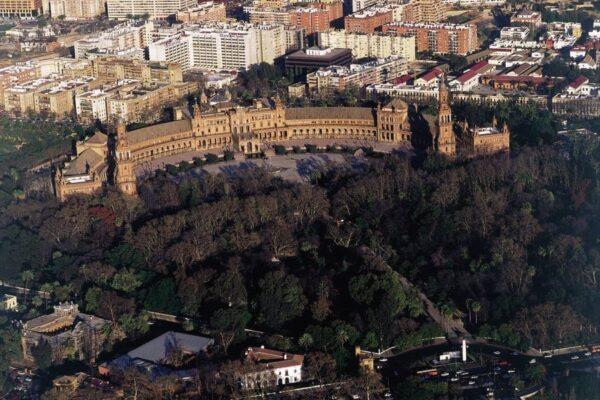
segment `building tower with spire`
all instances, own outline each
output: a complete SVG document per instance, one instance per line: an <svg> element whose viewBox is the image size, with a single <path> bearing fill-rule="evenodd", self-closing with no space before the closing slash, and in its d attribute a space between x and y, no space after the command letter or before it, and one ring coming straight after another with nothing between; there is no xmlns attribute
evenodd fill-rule
<svg viewBox="0 0 600 400"><path fill-rule="evenodd" d="M435 147L438 152L450 156L456 156L456 139L453 127L452 112L450 104L450 98L448 89L445 81L445 77L442 77L440 82L439 95L439 109L437 125L437 135L435 139Z"/></svg>
<svg viewBox="0 0 600 400"><path fill-rule="evenodd" d="M115 150L115 161L116 165L115 176L115 183L119 191L124 194L131 195L137 195L136 178L134 168L134 163L131 157L131 153L126 135L126 126L121 120L117 125L117 134Z"/></svg>

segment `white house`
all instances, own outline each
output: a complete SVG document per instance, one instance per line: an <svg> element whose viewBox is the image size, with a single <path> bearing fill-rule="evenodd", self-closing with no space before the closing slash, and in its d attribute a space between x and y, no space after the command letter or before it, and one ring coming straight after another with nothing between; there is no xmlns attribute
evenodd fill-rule
<svg viewBox="0 0 600 400"><path fill-rule="evenodd" d="M246 373L241 379L242 386L248 389L264 387L273 387L279 385L283 385L300 382L302 379L302 368L304 357L303 355L293 354L264 348L263 346L260 347L249 347L245 354L247 362L255 364L251 367L251 371Z"/></svg>

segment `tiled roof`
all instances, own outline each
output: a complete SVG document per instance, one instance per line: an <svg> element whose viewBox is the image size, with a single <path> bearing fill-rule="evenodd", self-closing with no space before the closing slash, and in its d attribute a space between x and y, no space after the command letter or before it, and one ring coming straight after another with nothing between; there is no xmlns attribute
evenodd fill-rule
<svg viewBox="0 0 600 400"><path fill-rule="evenodd" d="M440 69L436 67L435 67L419 78L427 82L432 80L443 74L443 71Z"/></svg>
<svg viewBox="0 0 600 400"><path fill-rule="evenodd" d="M488 65L488 62L484 60L484 61L479 62L474 65L465 73L458 78L456 79L462 84L463 84L476 75L482 69Z"/></svg>
<svg viewBox="0 0 600 400"><path fill-rule="evenodd" d="M213 344L214 340L209 338L182 333L169 331L131 351L127 355L133 359L139 359L151 362L157 364L164 362L168 357L171 350L178 347L186 353L198 354L203 351L206 351L207 347Z"/></svg>
<svg viewBox="0 0 600 400"><path fill-rule="evenodd" d="M289 108L285 109L285 116L287 120L316 119L353 119L372 120L374 123L374 116L372 108L356 107L303 107L301 108Z"/></svg>
<svg viewBox="0 0 600 400"><path fill-rule="evenodd" d="M192 130L191 121L187 119L180 120L164 123L146 127L132 131L127 132L127 138L130 144L134 144L155 138L163 137Z"/></svg>
<svg viewBox="0 0 600 400"><path fill-rule="evenodd" d="M571 88L576 89L585 84L589 81L585 76L581 75L580 76L570 83L569 86Z"/></svg>

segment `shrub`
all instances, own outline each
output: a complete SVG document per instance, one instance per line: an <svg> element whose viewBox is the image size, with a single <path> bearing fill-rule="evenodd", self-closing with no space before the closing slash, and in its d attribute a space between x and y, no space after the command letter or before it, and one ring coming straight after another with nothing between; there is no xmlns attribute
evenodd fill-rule
<svg viewBox="0 0 600 400"><path fill-rule="evenodd" d="M286 150L284 146L280 145L274 145L274 150L276 155L284 155L286 154Z"/></svg>
<svg viewBox="0 0 600 400"><path fill-rule="evenodd" d="M309 153L317 153L317 146L313 144L305 144L306 151Z"/></svg>
<svg viewBox="0 0 600 400"><path fill-rule="evenodd" d="M207 153L205 156L206 162L207 164L211 164L216 163L219 161L219 157L216 155L212 153Z"/></svg>
<svg viewBox="0 0 600 400"><path fill-rule="evenodd" d="M226 161L230 161L234 160L234 152L229 150L225 150L227 151L224 151L224 160Z"/></svg>
<svg viewBox="0 0 600 400"><path fill-rule="evenodd" d="M167 173L174 176L178 174L178 169L175 165L169 164L167 164L165 168Z"/></svg>

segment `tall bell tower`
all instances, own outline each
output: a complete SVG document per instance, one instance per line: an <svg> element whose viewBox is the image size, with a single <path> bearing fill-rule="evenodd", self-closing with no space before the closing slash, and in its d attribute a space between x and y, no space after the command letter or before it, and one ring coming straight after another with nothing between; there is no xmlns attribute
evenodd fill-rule
<svg viewBox="0 0 600 400"><path fill-rule="evenodd" d="M436 150L440 153L450 156L454 156L456 153L456 139L453 128L452 113L448 88L445 82L445 77L442 75L439 90L439 111L437 125L438 130L436 140L435 139Z"/></svg>
<svg viewBox="0 0 600 400"><path fill-rule="evenodd" d="M126 135L126 126L121 120L117 125L117 134L115 150L115 161L116 165L115 182L117 188L121 193L129 195L137 195L136 179L133 160L131 158L131 154L128 141Z"/></svg>

